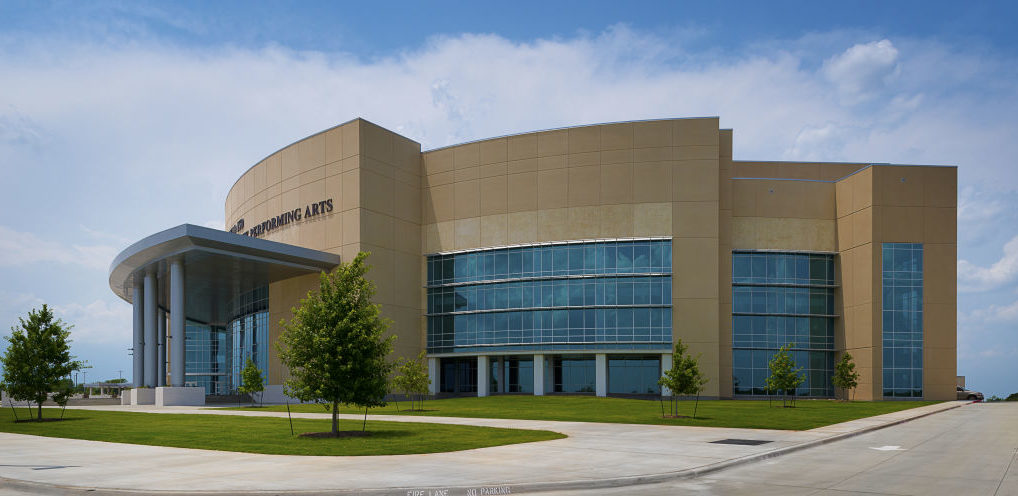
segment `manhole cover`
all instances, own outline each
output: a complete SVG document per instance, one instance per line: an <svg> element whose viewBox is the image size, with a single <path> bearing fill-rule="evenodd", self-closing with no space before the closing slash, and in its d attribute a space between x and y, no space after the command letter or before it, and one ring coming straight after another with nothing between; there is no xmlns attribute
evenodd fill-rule
<svg viewBox="0 0 1018 496"><path fill-rule="evenodd" d="M738 439L724 439L720 440L711 442L713 444L723 444L742 445L746 445L753 446L760 445L772 442L767 440Z"/></svg>

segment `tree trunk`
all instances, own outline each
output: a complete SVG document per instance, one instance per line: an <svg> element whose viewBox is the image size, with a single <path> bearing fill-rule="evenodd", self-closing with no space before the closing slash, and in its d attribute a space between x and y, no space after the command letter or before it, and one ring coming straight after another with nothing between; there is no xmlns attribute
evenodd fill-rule
<svg viewBox="0 0 1018 496"><path fill-rule="evenodd" d="M43 401L39 401L37 402L38 408L38 419L41 420L42 420L42 409Z"/></svg>
<svg viewBox="0 0 1018 496"><path fill-rule="evenodd" d="M366 405L365 409L364 418L362 425L362 431L363 433L366 429L366 420L368 412L368 408Z"/></svg>
<svg viewBox="0 0 1018 496"><path fill-rule="evenodd" d="M338 402L334 401L332 404L332 432L334 435L338 433Z"/></svg>
<svg viewBox="0 0 1018 496"><path fill-rule="evenodd" d="M695 419L696 411L697 411L698 403L699 393L697 393L696 398L694 405L694 410L692 418Z"/></svg>

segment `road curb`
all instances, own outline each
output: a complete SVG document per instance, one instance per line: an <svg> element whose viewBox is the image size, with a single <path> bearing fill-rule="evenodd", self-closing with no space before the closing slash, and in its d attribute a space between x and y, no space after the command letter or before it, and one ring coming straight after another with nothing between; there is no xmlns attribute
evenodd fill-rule
<svg viewBox="0 0 1018 496"><path fill-rule="evenodd" d="M970 403L966 402L888 422L764 452L693 468L670 472L592 480L556 481L515 484L487 484L466 486L418 487L401 487L360 489L261 491L257 490L233 491L192 491L115 489L47 484L0 477L0 487L12 489L29 494L53 494L56 490L63 494L114 495L152 494L168 495L203 495L226 496L254 494L263 495L275 494L292 496L337 495L408 496L412 495L427 496L473 494L479 496L487 495L532 493L552 491L612 488L658 483L674 480L690 479L738 466L773 458L854 437L958 408ZM446 494L433 491L447 490Z"/></svg>

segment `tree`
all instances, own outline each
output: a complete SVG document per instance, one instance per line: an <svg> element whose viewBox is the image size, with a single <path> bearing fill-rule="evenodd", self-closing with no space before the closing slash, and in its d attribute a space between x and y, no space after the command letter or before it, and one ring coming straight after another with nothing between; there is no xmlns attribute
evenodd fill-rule
<svg viewBox="0 0 1018 496"><path fill-rule="evenodd" d="M700 353L695 357L686 354L687 348L679 338L675 343L671 369L667 370L659 380L658 384L671 390L670 403L670 415L678 418L678 395L696 395L696 401L694 405L693 419L698 406L698 398L709 379L703 375L699 368L698 361L701 355Z"/></svg>
<svg viewBox="0 0 1018 496"><path fill-rule="evenodd" d="M361 252L350 263L342 263L331 273L321 273L319 292L310 291L294 310L291 322L281 321L284 328L277 345L282 363L289 369L290 378L285 381L285 394L304 401L320 403L332 410L332 436L338 435L338 405L351 404L366 408L386 405L384 398L388 391L388 376L391 366L386 359L395 336L383 337L391 322L380 316L380 307L370 301L375 292L373 284L363 276L368 269L363 263L368 253Z"/></svg>
<svg viewBox="0 0 1018 496"><path fill-rule="evenodd" d="M414 411L414 401L419 401L418 410L423 411L423 406L424 400L429 392L430 380L425 362L425 352L423 351L414 359L399 358L395 366L397 374L393 379L393 389L404 393L411 403L410 411Z"/></svg>
<svg viewBox="0 0 1018 496"><path fill-rule="evenodd" d="M28 319L19 318L19 325L11 328L13 333L6 338L8 345L4 355L0 359L0 365L3 369L3 375L0 387L8 392L11 398L20 401L34 401L38 407L38 419L42 420L42 406L50 392L56 392L58 399L66 404L66 399L70 394L62 381L72 372L81 368L83 364L70 354L69 326L55 317L52 311L45 303L40 310L31 310L28 315Z"/></svg>
<svg viewBox="0 0 1018 496"><path fill-rule="evenodd" d="M834 386L845 391L845 400L847 400L850 389L854 398L854 391L858 384L859 373L855 372L855 366L852 355L846 351L836 365L832 382Z"/></svg>
<svg viewBox="0 0 1018 496"><path fill-rule="evenodd" d="M805 379L801 374L802 367L797 368L789 350L794 346L794 343L789 343L780 348L778 352L773 356L769 362L770 375L765 380L765 389L768 393L782 391L782 397L783 407L788 406L786 402L789 397L789 392L792 393L791 407L794 407L794 393L797 387L803 383Z"/></svg>
<svg viewBox="0 0 1018 496"><path fill-rule="evenodd" d="M254 394L263 392L264 389L263 378L261 371L249 355L240 374L242 384L238 387L238 391L251 396L252 407L254 403Z"/></svg>

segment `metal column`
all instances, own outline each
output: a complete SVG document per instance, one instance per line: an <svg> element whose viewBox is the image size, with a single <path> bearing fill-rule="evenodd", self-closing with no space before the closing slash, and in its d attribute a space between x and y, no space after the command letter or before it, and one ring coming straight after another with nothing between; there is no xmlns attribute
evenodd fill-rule
<svg viewBox="0 0 1018 496"><path fill-rule="evenodd" d="M158 328L158 349L157 353L158 359L158 367L156 379L156 386L162 387L166 385L166 363L167 359L166 350L166 337L167 333L166 324L166 313L164 309L160 308L157 312Z"/></svg>
<svg viewBox="0 0 1018 496"><path fill-rule="evenodd" d="M662 376L672 368L673 363L673 355L669 353L665 354L661 354L661 372ZM666 397L672 396L672 392L669 388L665 386L661 386L661 396Z"/></svg>
<svg viewBox="0 0 1018 496"><path fill-rule="evenodd" d="M534 380L533 389L533 394L536 396L540 396L545 394L544 388L545 384L544 376L545 368L545 356L542 354L535 354L533 357L533 376Z"/></svg>
<svg viewBox="0 0 1018 496"><path fill-rule="evenodd" d="M485 355L481 355L477 357L477 397L485 397L489 395L490 377L490 366L489 357Z"/></svg>
<svg viewBox="0 0 1018 496"><path fill-rule="evenodd" d="M185 323L186 319L185 306L185 283L183 261L178 258L170 262L170 282L169 289L170 293L171 331L172 335L171 352L171 387L183 387L185 383Z"/></svg>
<svg viewBox="0 0 1018 496"><path fill-rule="evenodd" d="M144 319L143 304L144 294L142 278L140 274L136 274L134 278L132 303L133 307L133 384L137 387L144 385Z"/></svg>
<svg viewBox="0 0 1018 496"><path fill-rule="evenodd" d="M595 354L595 386L596 396L601 397L605 397L607 393L607 362L605 354Z"/></svg>
<svg viewBox="0 0 1018 496"><path fill-rule="evenodd" d="M156 276L153 268L146 270L144 278L144 318L145 340L146 345L144 355L145 359L144 386L155 387L158 368L157 310L157 297Z"/></svg>
<svg viewBox="0 0 1018 496"><path fill-rule="evenodd" d="M428 360L429 386L429 394L433 396L437 394L439 389L440 374L439 369L439 359L434 357L429 357Z"/></svg>

